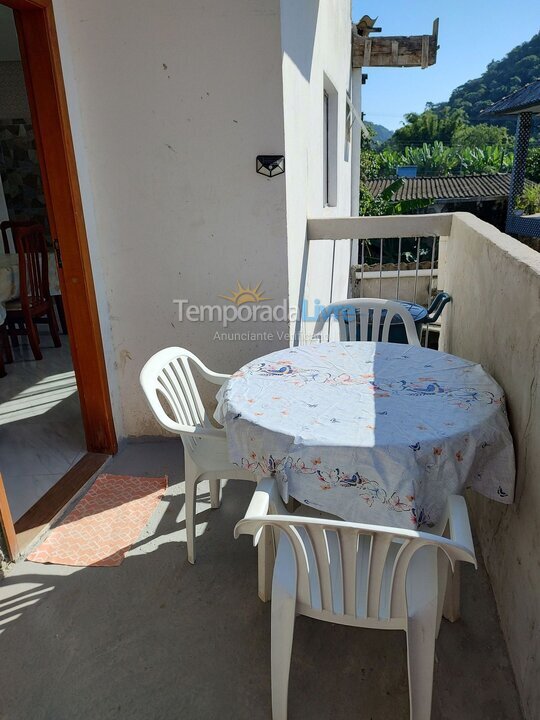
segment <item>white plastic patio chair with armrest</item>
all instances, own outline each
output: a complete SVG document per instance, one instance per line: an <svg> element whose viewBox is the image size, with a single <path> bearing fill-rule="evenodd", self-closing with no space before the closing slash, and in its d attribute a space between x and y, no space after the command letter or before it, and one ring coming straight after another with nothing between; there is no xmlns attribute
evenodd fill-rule
<svg viewBox="0 0 540 720"><path fill-rule="evenodd" d="M330 321L333 316L339 324L339 335L340 341L359 341L378 340L382 326L382 342L389 342L389 334L392 320L397 316L403 320L409 344L420 346L420 342L414 321L408 310L398 302L375 298L353 298L334 302L323 308L317 318L312 340L320 342L322 332L326 323Z"/></svg>
<svg viewBox="0 0 540 720"><path fill-rule="evenodd" d="M188 561L193 564L196 558L195 547L195 514L197 485L204 480L209 480L211 508L219 508L221 501L221 480L236 479L256 481L256 477L251 473L229 463L226 435L224 430L213 425L202 400L191 367L203 378L213 384L221 385L231 376L210 371L191 351L178 347L169 347L156 353L147 361L140 374L140 383L152 411L160 425L171 432L180 435L184 448L185 476L185 505Z"/></svg>
<svg viewBox="0 0 540 720"><path fill-rule="evenodd" d="M477 564L465 501L461 496L451 496L447 502L446 521L450 538L410 530L298 516L286 513L273 478L264 478L258 485L244 519L236 525L234 535L252 534L256 545L263 528L272 527L278 540L273 574L271 624L272 720L286 720L289 676L295 618L299 614L326 621L365 628L405 630L407 637L410 713L411 720L430 720L431 710L435 640L440 622L446 575L446 555L453 569L457 560ZM442 557L444 572L440 572Z"/></svg>

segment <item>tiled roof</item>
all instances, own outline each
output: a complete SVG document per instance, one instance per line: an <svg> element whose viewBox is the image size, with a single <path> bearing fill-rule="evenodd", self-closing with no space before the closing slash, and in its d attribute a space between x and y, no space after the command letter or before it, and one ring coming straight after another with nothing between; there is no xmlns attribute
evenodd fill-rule
<svg viewBox="0 0 540 720"><path fill-rule="evenodd" d="M478 198L503 198L508 196L509 192L511 173L506 173L456 176L439 176L408 178L403 178L403 183L401 187L394 195L393 200L429 199L436 200L448 200L452 199L471 200ZM383 178L367 181L366 184L371 194L375 197L397 179L393 178Z"/></svg>
<svg viewBox="0 0 540 720"><path fill-rule="evenodd" d="M481 115L499 115L512 114L522 112L540 113L540 78L530 83L499 100L489 107L482 111Z"/></svg>

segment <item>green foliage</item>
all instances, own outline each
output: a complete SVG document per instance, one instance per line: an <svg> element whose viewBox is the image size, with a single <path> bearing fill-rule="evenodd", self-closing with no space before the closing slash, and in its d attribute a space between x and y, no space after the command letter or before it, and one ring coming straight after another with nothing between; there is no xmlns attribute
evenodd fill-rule
<svg viewBox="0 0 540 720"><path fill-rule="evenodd" d="M511 171L513 162L513 152L502 146L488 146L482 147L477 147L471 148L467 147L457 151L460 162L460 167L463 173L477 174L480 173L505 173Z"/></svg>
<svg viewBox="0 0 540 720"><path fill-rule="evenodd" d="M516 209L522 209L525 215L530 215L540 213L540 185L532 185L525 188L521 195L517 199L515 205Z"/></svg>
<svg viewBox="0 0 540 720"><path fill-rule="evenodd" d="M474 125L488 120L480 114L481 110L496 101L540 77L540 32L528 41L516 47L500 60L491 62L484 73L480 77L467 82L453 91L448 102L433 107L437 112L446 109L463 110L467 115L470 123ZM491 118L488 123L506 126L513 132L515 125L515 118Z"/></svg>
<svg viewBox="0 0 540 720"><path fill-rule="evenodd" d="M395 194L403 185L404 180L400 177L375 198L364 183L361 184L360 193L360 216L400 215L413 213L420 209L427 207L431 204L432 200L427 199L405 200L398 201L393 199Z"/></svg>
<svg viewBox="0 0 540 720"><path fill-rule="evenodd" d="M513 139L506 128L483 123L478 125L464 125L457 129L452 139L454 145L465 147L500 146L504 147L512 145Z"/></svg>
<svg viewBox="0 0 540 720"><path fill-rule="evenodd" d="M529 148L526 165L526 177L531 180L535 182L540 183L540 147Z"/></svg>
<svg viewBox="0 0 540 720"><path fill-rule="evenodd" d="M374 158L370 157L366 163L371 173L364 175L365 179L372 179L376 177L390 177L396 175L396 167L404 165L413 165L417 167L419 175L446 175L456 173L494 173L511 171L513 160L513 153L508 144L504 146L496 145L487 145L483 147L462 147L448 146L438 141L431 144L424 143L421 147L407 147L401 152L390 149L384 149ZM540 157L537 161L537 170L540 170ZM378 171L378 175L372 174ZM364 159L362 154L362 164Z"/></svg>
<svg viewBox="0 0 540 720"><path fill-rule="evenodd" d="M381 161L382 155L379 153L371 149L365 149L362 146L360 165L361 177L363 181L374 179L380 176L381 170Z"/></svg>
<svg viewBox="0 0 540 720"><path fill-rule="evenodd" d="M403 127L396 130L386 145L397 150L406 146L419 145L438 141L450 143L458 130L466 125L466 115L465 110L446 108L436 112L429 107L422 113L409 113L405 115L406 123Z"/></svg>

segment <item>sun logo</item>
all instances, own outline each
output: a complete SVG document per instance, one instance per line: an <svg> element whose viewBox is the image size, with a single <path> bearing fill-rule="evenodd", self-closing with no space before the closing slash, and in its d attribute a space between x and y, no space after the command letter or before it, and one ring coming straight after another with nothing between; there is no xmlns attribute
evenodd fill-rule
<svg viewBox="0 0 540 720"><path fill-rule="evenodd" d="M239 306L246 303L256 303L267 300L271 300L273 298L265 297L261 289L262 281L255 287L250 287L249 284L244 288L238 280L236 291L231 291L230 295L218 296L230 301Z"/></svg>

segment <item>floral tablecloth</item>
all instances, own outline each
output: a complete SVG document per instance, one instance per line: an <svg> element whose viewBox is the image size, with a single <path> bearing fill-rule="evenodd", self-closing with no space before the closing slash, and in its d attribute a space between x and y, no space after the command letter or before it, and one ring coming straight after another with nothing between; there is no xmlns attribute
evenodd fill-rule
<svg viewBox="0 0 540 720"><path fill-rule="evenodd" d="M14 253L0 254L0 325L4 322L6 315L4 303L15 298L19 297L19 284L18 255ZM48 253L48 270L50 295L60 295L60 287L54 252Z"/></svg>
<svg viewBox="0 0 540 720"><path fill-rule="evenodd" d="M261 476L275 473L285 500L291 495L301 502L333 514L345 520L401 527L429 527L439 522L448 494L461 494L469 485L489 498L504 503L513 502L515 475L513 444L508 425L503 391L480 365L454 356L421 347L388 343L334 342L297 347L273 353L243 366L219 391L215 418L226 427L231 461Z"/></svg>

